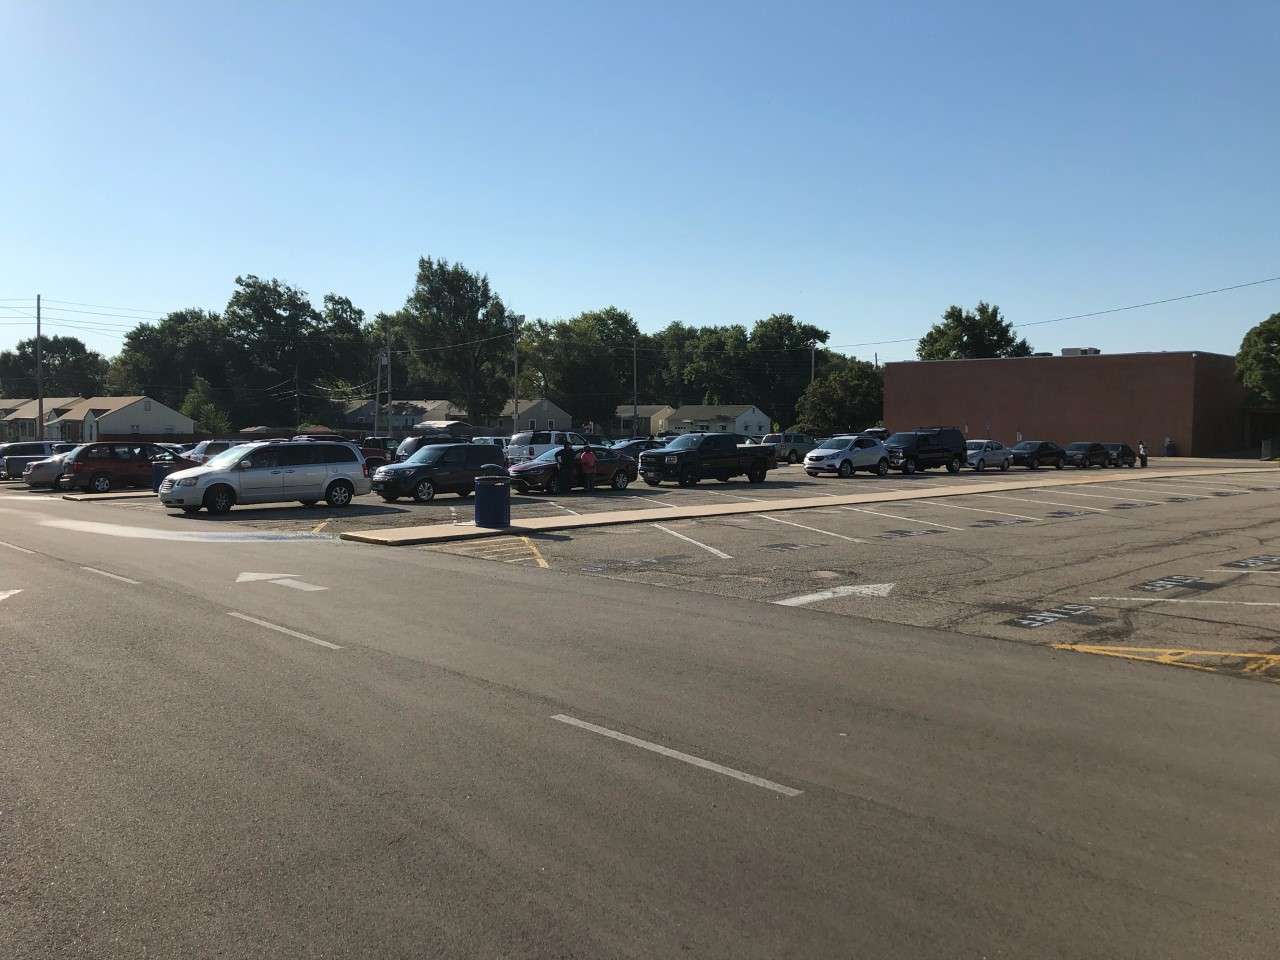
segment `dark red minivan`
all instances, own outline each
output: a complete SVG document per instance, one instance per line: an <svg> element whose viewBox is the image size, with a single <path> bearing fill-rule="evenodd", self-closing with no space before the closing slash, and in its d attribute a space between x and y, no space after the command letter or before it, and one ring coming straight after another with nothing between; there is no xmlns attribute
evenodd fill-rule
<svg viewBox="0 0 1280 960"><path fill-rule="evenodd" d="M105 493L120 487L152 487L152 463L164 463L170 472L186 469L199 465L174 453L171 449L152 443L99 442L86 445L64 461L59 483L62 488L84 490L96 493Z"/></svg>

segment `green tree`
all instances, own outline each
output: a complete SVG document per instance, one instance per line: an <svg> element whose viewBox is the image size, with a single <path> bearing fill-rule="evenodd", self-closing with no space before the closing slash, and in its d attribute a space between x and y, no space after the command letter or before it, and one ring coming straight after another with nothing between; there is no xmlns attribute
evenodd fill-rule
<svg viewBox="0 0 1280 960"><path fill-rule="evenodd" d="M46 396L79 396L88 397L102 395L105 391L109 364L101 354L88 349L82 341L72 336L41 337L44 392ZM36 382L35 337L19 342L13 350L0 352L0 395L30 397L35 395Z"/></svg>
<svg viewBox="0 0 1280 960"><path fill-rule="evenodd" d="M971 312L953 304L943 313L941 323L935 324L918 342L917 355L920 360L972 359L1031 356L1032 349L1029 343L1015 334L1012 325L1003 318L998 306L980 301Z"/></svg>
<svg viewBox="0 0 1280 960"><path fill-rule="evenodd" d="M757 322L751 330L747 379L751 394L749 398L723 398L723 402L747 402L757 404L779 424L789 424L796 419L796 403L810 380L811 359L816 371L818 353L814 347L829 340L829 333L814 325L799 323L791 314L775 314Z"/></svg>
<svg viewBox="0 0 1280 960"><path fill-rule="evenodd" d="M855 359L837 358L832 361L831 369L806 388L797 405L797 416L821 433L861 430L883 418L883 371L870 363Z"/></svg>
<svg viewBox="0 0 1280 960"><path fill-rule="evenodd" d="M1280 405L1280 311L1251 328L1243 338L1236 360L1237 376L1255 401Z"/></svg>
<svg viewBox="0 0 1280 960"><path fill-rule="evenodd" d="M243 374L251 367L251 359L243 344L234 339L227 323L219 314L197 309L173 311L155 324L140 324L128 333L120 353L113 359L108 376L108 389L115 395L141 394L152 397L175 408L181 404L195 377L201 377L225 398L231 397L226 385L238 374Z"/></svg>
<svg viewBox="0 0 1280 960"><path fill-rule="evenodd" d="M638 327L629 313L612 306L580 314L563 321L537 321L527 326L522 334L526 368L547 397L566 410L580 423L590 422L606 430L614 418L616 407L632 396L632 347L639 337Z"/></svg>
<svg viewBox="0 0 1280 960"><path fill-rule="evenodd" d="M207 380L197 374L181 405L180 412L196 421L197 429L216 434L227 433L231 428L231 423L227 415L218 405L211 386Z"/></svg>
<svg viewBox="0 0 1280 960"><path fill-rule="evenodd" d="M410 348L412 376L420 380L437 381L447 386L447 398L465 409L473 422L479 424L499 412L507 395L512 347L513 321L501 299L491 289L488 277L468 271L463 265L427 257L419 260L416 281L403 309L390 318L398 339Z"/></svg>

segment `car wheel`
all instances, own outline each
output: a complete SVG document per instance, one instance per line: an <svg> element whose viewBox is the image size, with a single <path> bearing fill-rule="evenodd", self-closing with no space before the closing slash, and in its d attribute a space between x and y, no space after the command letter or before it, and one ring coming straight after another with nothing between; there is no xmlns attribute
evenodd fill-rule
<svg viewBox="0 0 1280 960"><path fill-rule="evenodd" d="M819 473L816 471L810 470L806 470L807 475L814 478L818 477Z"/></svg>
<svg viewBox="0 0 1280 960"><path fill-rule="evenodd" d="M1012 462L1008 459L1006 459L1001 461L1000 470L1003 472L1007 472Z"/></svg>
<svg viewBox="0 0 1280 960"><path fill-rule="evenodd" d="M691 487L697 484L699 480L698 476L693 470L689 469L682 472L679 478L678 482L681 487Z"/></svg>
<svg viewBox="0 0 1280 960"><path fill-rule="evenodd" d="M762 466L757 466L750 469L747 473L748 482L754 484L758 484L765 481L767 473L766 469Z"/></svg>
<svg viewBox="0 0 1280 960"><path fill-rule="evenodd" d="M630 482L629 477L624 470L619 470L614 473L609 485L615 490L625 490Z"/></svg>
<svg viewBox="0 0 1280 960"><path fill-rule="evenodd" d="M435 494L434 484L428 479L422 479L415 487L413 493L413 498L416 502L423 503L431 502L434 498Z"/></svg>
<svg viewBox="0 0 1280 960"><path fill-rule="evenodd" d="M838 475L842 478L847 479L853 475L854 469L850 461L846 460L841 462L838 469Z"/></svg>
<svg viewBox="0 0 1280 960"><path fill-rule="evenodd" d="M100 473L93 476L90 481L89 487L92 492L97 493L108 493L112 488L112 482L109 475Z"/></svg>
<svg viewBox="0 0 1280 960"><path fill-rule="evenodd" d="M354 488L351 483L345 480L339 480L331 484L328 489L325 498L330 507L343 508L349 506L354 496Z"/></svg>
<svg viewBox="0 0 1280 960"><path fill-rule="evenodd" d="M1087 470L1092 464L1086 456L1078 465L1078 469Z"/></svg>
<svg viewBox="0 0 1280 960"><path fill-rule="evenodd" d="M1055 469L1060 470L1064 469L1065 465L1065 458L1059 458L1055 464Z"/></svg>
<svg viewBox="0 0 1280 960"><path fill-rule="evenodd" d="M984 472L986 467L984 459L980 458L974 467L977 472Z"/></svg>
<svg viewBox="0 0 1280 960"><path fill-rule="evenodd" d="M204 507L211 515L221 515L227 513L235 503L235 494L231 487L219 484L209 489L206 493L204 500Z"/></svg>
<svg viewBox="0 0 1280 960"><path fill-rule="evenodd" d="M1038 458L1031 458L1028 462L1028 469L1033 470L1037 470L1040 466Z"/></svg>
<svg viewBox="0 0 1280 960"><path fill-rule="evenodd" d="M797 464L800 460L800 456L796 450L792 450L788 455L787 459L789 463L793 465Z"/></svg>
<svg viewBox="0 0 1280 960"><path fill-rule="evenodd" d="M904 475L911 475L916 473L917 467L916 460L909 458L903 462L904 463L901 469Z"/></svg>
<svg viewBox="0 0 1280 960"><path fill-rule="evenodd" d="M953 456L947 463L946 468L949 473L955 474L959 472L961 464L960 460Z"/></svg>
<svg viewBox="0 0 1280 960"><path fill-rule="evenodd" d="M889 472L889 464L887 459L882 458L877 462L876 471L877 475L881 477L887 476Z"/></svg>

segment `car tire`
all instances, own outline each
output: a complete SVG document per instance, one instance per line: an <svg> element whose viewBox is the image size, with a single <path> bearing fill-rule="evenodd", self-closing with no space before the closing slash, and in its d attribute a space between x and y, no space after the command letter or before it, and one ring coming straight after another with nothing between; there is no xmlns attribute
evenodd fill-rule
<svg viewBox="0 0 1280 960"><path fill-rule="evenodd" d="M790 464L794 465L800 463L800 457L797 450L793 450L789 452L787 459Z"/></svg>
<svg viewBox="0 0 1280 960"><path fill-rule="evenodd" d="M875 470L876 474L880 477L884 477L888 475L889 471L889 464L887 458L881 458L877 463Z"/></svg>
<svg viewBox="0 0 1280 960"><path fill-rule="evenodd" d="M435 498L435 490L434 485L429 479L422 479L415 485L412 496L416 503L429 503Z"/></svg>
<svg viewBox="0 0 1280 960"><path fill-rule="evenodd" d="M678 482L680 487L691 487L696 485L700 481L697 475L692 469L687 469L680 474Z"/></svg>
<svg viewBox="0 0 1280 960"><path fill-rule="evenodd" d="M946 463L946 468L949 473L954 474L959 473L961 464L959 458L953 457Z"/></svg>
<svg viewBox="0 0 1280 960"><path fill-rule="evenodd" d="M975 466L976 472L984 472L986 467L984 459L980 458Z"/></svg>
<svg viewBox="0 0 1280 960"><path fill-rule="evenodd" d="M806 470L807 475L816 479L820 474L816 471L810 470Z"/></svg>
<svg viewBox="0 0 1280 960"><path fill-rule="evenodd" d="M223 515L230 511L235 503L236 499L234 489L224 484L218 484L207 490L204 500L204 507L212 515Z"/></svg>
<svg viewBox="0 0 1280 960"><path fill-rule="evenodd" d="M1029 460L1027 465L1029 470L1038 470L1040 465L1038 458L1033 457Z"/></svg>
<svg viewBox="0 0 1280 960"><path fill-rule="evenodd" d="M614 474L610 482L611 488L615 490L625 490L629 484L630 480L629 476L622 470L617 470Z"/></svg>
<svg viewBox="0 0 1280 960"><path fill-rule="evenodd" d="M756 466L749 469L747 473L748 482L752 484L759 484L765 481L767 474L767 470L762 466Z"/></svg>
<svg viewBox="0 0 1280 960"><path fill-rule="evenodd" d="M89 482L89 491L93 493L108 493L112 488L112 482L110 476L106 474L100 473L92 476Z"/></svg>
<svg viewBox="0 0 1280 960"><path fill-rule="evenodd" d="M911 458L907 458L904 462L901 470L904 475L912 475L916 473L917 469L917 465L915 460Z"/></svg>
<svg viewBox="0 0 1280 960"><path fill-rule="evenodd" d="M1064 469L1065 465L1065 458L1059 458L1055 464L1055 469L1060 470Z"/></svg>
<svg viewBox="0 0 1280 960"><path fill-rule="evenodd" d="M845 479L851 478L855 471L850 461L844 459L839 466L838 471L838 476Z"/></svg>
<svg viewBox="0 0 1280 960"><path fill-rule="evenodd" d="M1086 456L1078 466L1078 469L1087 470L1092 465Z"/></svg>
<svg viewBox="0 0 1280 960"><path fill-rule="evenodd" d="M1011 461L1007 458L1001 461L1000 469L1002 472L1006 472L1010 469Z"/></svg>
<svg viewBox="0 0 1280 960"><path fill-rule="evenodd" d="M330 484L327 489L325 499L329 506L333 508L344 508L350 506L355 494L354 487L349 481L339 480Z"/></svg>

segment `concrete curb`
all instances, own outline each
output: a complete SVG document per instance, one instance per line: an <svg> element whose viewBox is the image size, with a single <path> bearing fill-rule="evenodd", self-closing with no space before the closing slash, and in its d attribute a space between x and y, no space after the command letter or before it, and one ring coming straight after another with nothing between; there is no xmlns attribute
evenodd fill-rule
<svg viewBox="0 0 1280 960"><path fill-rule="evenodd" d="M75 502L92 501L101 501L154 498L158 495L149 491L121 491L98 494L63 494L62 499Z"/></svg>
<svg viewBox="0 0 1280 960"><path fill-rule="evenodd" d="M659 521L787 511L844 505L882 503L972 495L976 493L997 492L1186 477L1277 472L1274 467L1162 471L1149 469L1121 475L1114 471L1091 475L1074 472L1067 476L1046 478L1040 474L1035 483L1028 480L993 482L977 488L970 482L950 487L932 487L915 491L890 491L769 501L612 511L579 515L531 518L505 528L491 529L442 524L340 533L341 540L386 546L405 546L552 531Z"/></svg>

